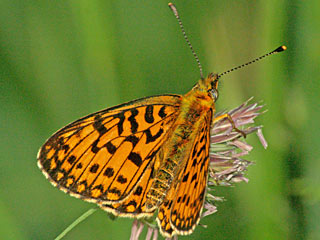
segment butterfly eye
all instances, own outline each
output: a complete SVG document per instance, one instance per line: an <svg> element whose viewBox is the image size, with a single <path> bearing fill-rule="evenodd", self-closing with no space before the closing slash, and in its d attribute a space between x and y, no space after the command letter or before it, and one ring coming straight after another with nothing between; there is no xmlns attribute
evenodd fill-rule
<svg viewBox="0 0 320 240"><path fill-rule="evenodd" d="M210 93L212 97L214 100L214 101L218 101L217 100L219 96L219 94L218 90L213 88L213 89L210 90Z"/></svg>

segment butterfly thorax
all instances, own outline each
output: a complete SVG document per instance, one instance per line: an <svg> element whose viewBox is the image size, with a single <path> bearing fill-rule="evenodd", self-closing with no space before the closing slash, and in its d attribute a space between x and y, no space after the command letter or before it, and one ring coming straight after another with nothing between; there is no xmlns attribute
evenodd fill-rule
<svg viewBox="0 0 320 240"><path fill-rule="evenodd" d="M192 147L196 138L196 133L202 130L200 128L207 119L209 114L210 122L214 112L214 99L211 94L212 83L214 79L213 75L211 75L206 79L201 79L193 89L183 96L178 115L171 132L168 136L164 145L158 153L154 168L155 172L155 177L147 196L146 208L150 211L156 209L163 200L170 188L175 188L178 181L180 179L184 169Z"/></svg>

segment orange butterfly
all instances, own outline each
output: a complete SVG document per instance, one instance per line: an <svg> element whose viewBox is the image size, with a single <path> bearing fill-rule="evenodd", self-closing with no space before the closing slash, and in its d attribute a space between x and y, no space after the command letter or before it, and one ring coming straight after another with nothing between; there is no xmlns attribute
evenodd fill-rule
<svg viewBox="0 0 320 240"><path fill-rule="evenodd" d="M101 208L116 215L132 217L152 216L159 207L158 222L163 236L170 236L174 233L181 234L191 233L198 222L203 204L206 188L209 157L209 132L213 117L215 100L217 96L217 75L209 75L208 78L200 80L190 92L183 96L179 95L168 95L156 96L140 99L95 113L74 122L55 133L41 148L38 156L39 166L48 179L61 190L84 200L97 203Z"/></svg>
<svg viewBox="0 0 320 240"><path fill-rule="evenodd" d="M157 211L157 220L161 234L167 238L177 234L184 235L192 233L199 221L204 203L208 174L210 135L210 128L216 122L227 117L233 125L233 130L243 133L234 126L231 118L227 113L214 119L215 105L218 95L218 80L221 75L211 74L206 78L201 78L197 84L185 95L167 95L153 96L136 100L97 112L80 119L66 126L51 136L41 148L38 154L38 166L54 186L75 197L98 204L101 208L118 216L122 216L139 218L151 216ZM283 46L267 55L284 50Z"/></svg>

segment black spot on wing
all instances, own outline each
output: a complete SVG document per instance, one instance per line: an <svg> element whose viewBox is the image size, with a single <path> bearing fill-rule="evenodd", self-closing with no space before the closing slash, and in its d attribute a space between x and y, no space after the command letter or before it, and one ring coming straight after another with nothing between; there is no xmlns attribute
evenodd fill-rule
<svg viewBox="0 0 320 240"><path fill-rule="evenodd" d="M163 203L164 207L167 207L169 205L169 201L167 200L166 199Z"/></svg>
<svg viewBox="0 0 320 240"><path fill-rule="evenodd" d="M97 189L101 191L102 192L104 192L104 189L102 185L100 184L98 185L97 185L92 189Z"/></svg>
<svg viewBox="0 0 320 240"><path fill-rule="evenodd" d="M92 173L96 173L99 168L99 164L95 164L90 167L90 172Z"/></svg>
<svg viewBox="0 0 320 240"><path fill-rule="evenodd" d="M197 152L197 143L196 143L193 148L192 154L192 158L194 158Z"/></svg>
<svg viewBox="0 0 320 240"><path fill-rule="evenodd" d="M73 155L72 155L67 159L68 163L73 164L76 159L77 158Z"/></svg>
<svg viewBox="0 0 320 240"><path fill-rule="evenodd" d="M114 154L115 153L117 149L116 146L114 146L111 142L107 142L105 145L105 146L110 154Z"/></svg>
<svg viewBox="0 0 320 240"><path fill-rule="evenodd" d="M186 182L188 178L189 174L189 172L186 174L185 174L182 180L182 182Z"/></svg>
<svg viewBox="0 0 320 240"><path fill-rule="evenodd" d="M192 177L191 181L192 183L195 179L196 181L197 176L197 173L195 173Z"/></svg>
<svg viewBox="0 0 320 240"><path fill-rule="evenodd" d="M209 158L208 154L203 160L200 166L200 171L202 171L202 169L205 165Z"/></svg>
<svg viewBox="0 0 320 240"><path fill-rule="evenodd" d="M140 167L142 163L142 159L140 155L138 153L132 152L131 152L128 157L128 159L132 162L138 167Z"/></svg>
<svg viewBox="0 0 320 240"><path fill-rule="evenodd" d="M83 166L81 162L77 164L76 169L81 169Z"/></svg>
<svg viewBox="0 0 320 240"><path fill-rule="evenodd" d="M63 145L62 148L64 151L64 153L67 153L69 151L70 147L70 146L66 144L67 145Z"/></svg>
<svg viewBox="0 0 320 240"><path fill-rule="evenodd" d="M206 189L203 189L199 197L201 199L203 199L204 198L205 190Z"/></svg>
<svg viewBox="0 0 320 240"><path fill-rule="evenodd" d="M109 189L108 192L115 194L119 196L121 195L121 191L120 190L116 188L111 188L113 189Z"/></svg>
<svg viewBox="0 0 320 240"><path fill-rule="evenodd" d="M166 107L164 106L162 106L161 109L160 109L158 114L162 119L166 117L167 115L165 112Z"/></svg>
<svg viewBox="0 0 320 240"><path fill-rule="evenodd" d="M105 127L102 122L103 122L103 120L99 114L97 114L94 119L94 123L93 126L95 129L96 130L99 132L100 136L105 134L108 131L106 127L105 129Z"/></svg>
<svg viewBox="0 0 320 240"><path fill-rule="evenodd" d="M197 158L200 156L203 151L205 151L206 147L206 144L204 144L201 148L197 154Z"/></svg>
<svg viewBox="0 0 320 240"><path fill-rule="evenodd" d="M137 204L137 202L133 200L132 199L129 203L121 205L116 209L121 212L136 212ZM132 207L131 206L135 207L134 208L134 211L132 211ZM128 206L129 208L130 206L130 211L129 210Z"/></svg>
<svg viewBox="0 0 320 240"><path fill-rule="evenodd" d="M193 167L196 166L197 162L197 158L194 158L192 165Z"/></svg>
<svg viewBox="0 0 320 240"><path fill-rule="evenodd" d="M102 175L109 177L109 178L113 176L114 174L114 169L109 167L104 171L104 174Z"/></svg>
<svg viewBox="0 0 320 240"><path fill-rule="evenodd" d="M98 154L98 152L100 149L101 148L97 147L97 145L99 142L99 138L92 143L91 151L96 154L97 152Z"/></svg>
<svg viewBox="0 0 320 240"><path fill-rule="evenodd" d="M119 119L119 123L117 125L118 131L118 135L121 135L123 131L123 124L125 120L125 117L123 112L121 112L119 113L115 115L114 114L114 118L118 118Z"/></svg>
<svg viewBox="0 0 320 240"><path fill-rule="evenodd" d="M139 185L133 194L139 196L141 195L143 188L140 186Z"/></svg>
<svg viewBox="0 0 320 240"><path fill-rule="evenodd" d="M205 134L203 134L200 140L200 144L201 143L203 142L205 138Z"/></svg>
<svg viewBox="0 0 320 240"><path fill-rule="evenodd" d="M189 195L186 202L186 206L188 206L189 205L190 197Z"/></svg>
<svg viewBox="0 0 320 240"><path fill-rule="evenodd" d="M131 136L127 136L124 141L127 141L132 143L132 144L134 148L137 143L138 143L139 139L139 138L133 135L129 135Z"/></svg>
<svg viewBox="0 0 320 240"><path fill-rule="evenodd" d="M129 123L130 121L131 127L131 131L133 134L137 132L138 126L139 126L135 118L138 114L140 112L136 109L132 109L131 111L130 109L131 115L128 119Z"/></svg>
<svg viewBox="0 0 320 240"><path fill-rule="evenodd" d="M145 117L145 121L148 123L153 123L154 121L153 113L153 109L154 109L152 105L148 105L146 108Z"/></svg>
<svg viewBox="0 0 320 240"><path fill-rule="evenodd" d="M151 143L149 142L153 142L160 137L163 133L164 132L162 128L160 128L158 132L154 135L152 135L150 129L148 129L145 131L146 137L146 144Z"/></svg>
<svg viewBox="0 0 320 240"><path fill-rule="evenodd" d="M126 183L127 181L127 177L126 179L123 175L119 175L117 179L117 183L118 182L122 184Z"/></svg>
<svg viewBox="0 0 320 240"><path fill-rule="evenodd" d="M186 199L186 195L185 193L182 199L183 204L184 203Z"/></svg>
<svg viewBox="0 0 320 240"><path fill-rule="evenodd" d="M135 207L136 209L137 205L137 202L133 200L131 200L127 205L127 206L131 206L130 205Z"/></svg>

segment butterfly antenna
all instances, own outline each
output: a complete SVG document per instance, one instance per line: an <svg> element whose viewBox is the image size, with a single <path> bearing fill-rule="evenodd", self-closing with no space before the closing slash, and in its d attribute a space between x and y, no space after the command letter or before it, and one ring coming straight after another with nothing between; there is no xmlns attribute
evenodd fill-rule
<svg viewBox="0 0 320 240"><path fill-rule="evenodd" d="M177 9L173 3L169 3L168 5L174 14L178 21L180 28L185 39L195 58L200 71L200 75L202 79L204 79L203 74L202 66L199 59L192 46L191 43L188 38L183 25L179 15Z"/></svg>
<svg viewBox="0 0 320 240"><path fill-rule="evenodd" d="M261 60L262 59L269 56L286 50L288 48L285 46L281 46L276 49L266 54L255 59L251 61L241 65L233 68L222 73L218 75L218 79L222 76L227 74L231 72L244 67Z"/></svg>

